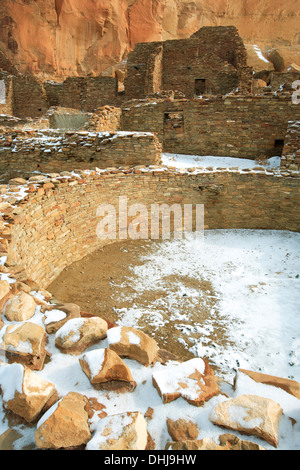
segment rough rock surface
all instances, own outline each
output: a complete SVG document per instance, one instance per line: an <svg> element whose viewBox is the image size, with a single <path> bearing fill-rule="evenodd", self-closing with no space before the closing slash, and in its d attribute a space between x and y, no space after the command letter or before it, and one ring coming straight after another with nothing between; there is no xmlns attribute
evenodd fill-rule
<svg viewBox="0 0 300 470"><path fill-rule="evenodd" d="M44 362L47 352L45 348L47 339L46 333L43 327L31 322L25 322L19 325L8 325L3 336L3 343L1 346L6 352L9 362L17 362L27 366L28 367L33 370L40 370L43 368Z"/></svg>
<svg viewBox="0 0 300 470"><path fill-rule="evenodd" d="M184 398L191 404L197 406L201 406L211 398L219 393L219 387L216 381L213 370L210 367L202 358L196 358L185 362L177 364L168 365L163 369L153 374L153 384L162 398L164 403L168 403L180 397Z"/></svg>
<svg viewBox="0 0 300 470"><path fill-rule="evenodd" d="M266 441L277 448L278 440L278 432L279 422L283 411L280 405L273 401L273 400L253 395L242 395L217 404L211 412L210 419L214 424L241 432L242 434L255 435Z"/></svg>
<svg viewBox="0 0 300 470"><path fill-rule="evenodd" d="M36 444L39 449L62 449L76 448L86 444L90 440L91 435L88 423L88 399L83 395L74 392L70 392L65 397L50 408L38 422L35 437Z"/></svg>
<svg viewBox="0 0 300 470"><path fill-rule="evenodd" d="M80 312L80 308L77 304L67 303L65 304L56 304L53 306L46 305L44 308L43 306L41 310L45 315L43 321L45 325L47 333L50 334L56 333L66 322L73 318L78 318L81 316Z"/></svg>
<svg viewBox="0 0 300 470"><path fill-rule="evenodd" d="M107 333L107 322L99 317L93 317L89 318L75 318L68 321L55 333L55 344L62 352L76 355L81 354L84 350L105 338Z"/></svg>
<svg viewBox="0 0 300 470"><path fill-rule="evenodd" d="M113 65L123 60L127 53L136 43L189 37L202 26L220 26L236 25L246 44L257 45L263 49L278 48L286 63L300 63L299 56L300 33L299 26L299 11L294 0L276 1L267 0L262 3L242 0L192 0L135 0L128 2L120 0L56 0L32 1L2 0L0 7L0 51L6 59L2 61L12 71L17 67L20 72L33 72L42 78L59 79L70 76L102 73ZM35 34L30 33L34 27Z"/></svg>
<svg viewBox="0 0 300 470"><path fill-rule="evenodd" d="M253 442L240 439L239 437L229 433L219 436L219 444L212 439L206 438L199 440L186 440L171 442L166 445L166 449L171 450L239 450L237 451L244 450L265 450L263 447Z"/></svg>
<svg viewBox="0 0 300 470"><path fill-rule="evenodd" d="M173 441L195 440L198 436L199 431L195 423L191 421L187 421L181 418L175 421L169 418L167 420L167 425L168 431Z"/></svg>
<svg viewBox="0 0 300 470"><path fill-rule="evenodd" d="M2 391L3 399L5 408L22 417L28 422L32 422L38 418L40 414L46 412L58 399L58 395L54 384L40 377L34 372L28 368L20 364L10 364L0 363L0 387Z"/></svg>
<svg viewBox="0 0 300 470"><path fill-rule="evenodd" d="M121 357L127 357L135 360L146 366L148 366L157 361L159 349L155 340L141 331L131 327L115 327L108 330L107 337L109 348L116 352Z"/></svg>
<svg viewBox="0 0 300 470"><path fill-rule="evenodd" d="M4 308L5 316L9 321L19 321L17 322L29 320L35 314L36 304L32 296L22 291L12 298L7 301Z"/></svg>
<svg viewBox="0 0 300 470"><path fill-rule="evenodd" d="M88 377L95 389L102 389L120 391L118 392L127 391L132 391L136 388L136 383L133 378L129 368L119 356L112 350L107 348L103 349L96 349L83 354L79 361L82 369Z"/></svg>
<svg viewBox="0 0 300 470"><path fill-rule="evenodd" d="M1 280L0 283L0 301L9 294L10 290L10 286L7 280Z"/></svg>
<svg viewBox="0 0 300 470"><path fill-rule="evenodd" d="M253 371L249 371L244 369L239 369L238 373L236 374L234 386L240 375L244 374L248 376L253 380L258 383L266 384L269 385L280 388L289 393L297 398L300 398L300 387L299 383L293 380L269 375Z"/></svg>
<svg viewBox="0 0 300 470"><path fill-rule="evenodd" d="M99 421L92 439L88 443L86 447L87 450L144 450L146 449L148 437L147 432L147 423L141 412L125 412L127 413L118 414L106 417Z"/></svg>

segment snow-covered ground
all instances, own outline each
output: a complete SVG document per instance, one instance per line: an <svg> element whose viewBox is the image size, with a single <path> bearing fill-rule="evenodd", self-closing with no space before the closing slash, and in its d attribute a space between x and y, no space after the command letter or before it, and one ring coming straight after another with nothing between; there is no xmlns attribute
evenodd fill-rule
<svg viewBox="0 0 300 470"><path fill-rule="evenodd" d="M220 367L221 374L229 383L223 390L231 397L247 393L265 396L281 404L285 413L280 422L279 450L300 450L300 401L276 387L257 384L244 375L239 378L235 392L230 386L237 367L263 372L300 381L300 323L299 312L300 256L299 252L300 234L287 232L234 230L207 231L203 239L193 233L182 240L163 241L155 250L149 252L142 265L133 268L133 281L139 290L156 288L164 276L175 273L191 277L203 276L212 283L218 298L218 315L226 326L228 336L235 347L222 349L217 343L211 344L208 339L213 323L208 317L207 323L190 326L202 329L202 339L194 342L193 348L195 355L208 357L209 361ZM127 411L140 411L144 414L149 406L154 409L153 417L148 424L148 430L156 443L157 449L164 449L166 442L170 440L166 425L166 418L192 420L198 425L200 439L206 437L217 438L226 431L211 423L208 416L215 404L228 399L223 395L216 396L199 408L189 404L181 398L169 404L164 404L152 384L152 376L155 371L162 370L168 371L167 367L157 363L151 367L144 367L132 360L124 359L138 385L134 392L122 394L95 391L80 366L77 356L64 355L55 347L54 336L50 335L47 349L52 355L51 360L38 374L55 384L60 395L75 391L97 399L106 406L105 411L110 415ZM16 450L33 443L35 427L17 426L17 430L23 437L14 442ZM0 400L0 435L9 428ZM133 310L122 313L121 323L134 324ZM159 304L151 311L151 318L155 329L155 321L159 325ZM251 436L246 438L261 445L266 449L275 450L272 446L257 438ZM199 295L194 289L185 287L184 292L190 299ZM42 315L38 307L35 316L30 320L42 325ZM170 304L170 311L176 316L176 297ZM89 349L107 347L107 339ZM94 416L92 426L97 422ZM297 421L294 426L291 418ZM8 323L4 317L5 327Z"/></svg>
<svg viewBox="0 0 300 470"><path fill-rule="evenodd" d="M179 169L194 168L211 168L215 169L220 168L225 168L252 169L256 167L263 167L267 170L278 169L280 168L280 157L271 157L263 163L259 163L254 160L230 157L212 156L202 156L178 154L162 153L162 164L168 166L172 166Z"/></svg>

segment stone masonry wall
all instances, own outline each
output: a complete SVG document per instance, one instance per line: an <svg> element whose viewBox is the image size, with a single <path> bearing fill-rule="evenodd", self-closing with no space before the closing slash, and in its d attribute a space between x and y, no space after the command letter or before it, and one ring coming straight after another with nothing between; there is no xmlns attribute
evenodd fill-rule
<svg viewBox="0 0 300 470"><path fill-rule="evenodd" d="M226 94L238 88L245 93L251 93L252 85L252 69L247 66L247 54L244 44L235 27L204 27L189 38L169 41L137 44L134 49L129 55L127 65L127 75L125 81L125 96L127 100L135 98L143 98L159 91L173 90L184 94L186 98L207 94Z"/></svg>
<svg viewBox="0 0 300 470"><path fill-rule="evenodd" d="M138 165L155 165L161 162L161 146L156 136L151 133L119 132L110 132L64 131L50 129L41 131L20 131L3 133L0 137L0 144L3 148L0 152L0 171L11 170L20 170L28 172L38 170L44 172L57 172L76 169L101 168Z"/></svg>
<svg viewBox="0 0 300 470"><path fill-rule="evenodd" d="M300 167L300 120L298 121L292 121L288 123L288 128L284 146L283 153L281 160L281 167L284 168L289 169L293 171L299 171Z"/></svg>
<svg viewBox="0 0 300 470"><path fill-rule="evenodd" d="M48 104L46 94L43 86L37 79L32 76L22 76L20 75L12 78L13 99L12 114L17 117L24 118L31 118L40 117L44 115L49 107Z"/></svg>
<svg viewBox="0 0 300 470"><path fill-rule="evenodd" d="M210 97L188 101L184 100L155 100L136 103L132 102L125 103L122 109L122 126L124 130L149 131L155 132L162 143L164 152L197 155L204 155L227 156L252 159L265 158L281 155L283 145L289 120L300 119L300 106L293 105L290 94L263 96L248 96L236 94L220 98L216 97Z"/></svg>
<svg viewBox="0 0 300 470"><path fill-rule="evenodd" d="M161 169L148 170L136 168L120 170L108 170L100 174L95 172L83 172L77 177L48 178L43 182L35 183L41 176L32 177L27 184L28 196L20 202L16 208L10 208L8 203L2 210L2 228L6 224L0 235L1 240L6 247L7 260L6 265L14 268L14 272L23 272L25 267L26 275L42 287L46 288L66 266L92 252L97 248L115 240L101 240L97 237L96 228L101 219L96 211L100 204L111 204L115 208L118 222L119 196L127 196L128 208L134 203L143 203L147 208L150 217L152 204L205 204L205 229L271 229L300 231L300 190L299 177L287 178L269 175L264 172L258 173L247 172L243 173L228 171L193 174ZM134 218L128 218L128 225Z"/></svg>
<svg viewBox="0 0 300 470"><path fill-rule="evenodd" d="M49 106L57 106L77 109L82 111L93 112L96 108L107 105L117 105L119 101L118 92L118 82L117 78L111 77L69 77L63 83L45 82L44 86L46 93Z"/></svg>

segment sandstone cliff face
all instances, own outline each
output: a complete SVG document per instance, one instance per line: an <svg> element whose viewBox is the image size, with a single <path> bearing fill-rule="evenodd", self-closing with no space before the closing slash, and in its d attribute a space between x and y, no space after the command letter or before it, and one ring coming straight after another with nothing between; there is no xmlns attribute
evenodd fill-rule
<svg viewBox="0 0 300 470"><path fill-rule="evenodd" d="M5 69L16 66L19 71L33 73L44 79L62 79L68 76L102 73L125 58L135 43L188 37L203 26L235 25L243 38L249 52L249 64L257 69L273 67L260 59L253 46L257 45L264 53L275 47L284 58L286 66L293 62L300 65L300 12L297 6L298 0L129 0L2 0L0 7L0 67L5 65Z"/></svg>

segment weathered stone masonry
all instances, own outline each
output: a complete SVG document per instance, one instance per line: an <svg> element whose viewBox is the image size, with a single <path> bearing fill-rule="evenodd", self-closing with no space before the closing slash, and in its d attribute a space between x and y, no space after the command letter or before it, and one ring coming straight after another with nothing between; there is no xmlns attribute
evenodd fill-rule
<svg viewBox="0 0 300 470"><path fill-rule="evenodd" d="M77 169L105 168L115 166L131 166L135 164L146 165L159 164L161 160L161 146L156 136L151 133L119 132L101 132L46 130L40 131L19 131L14 133L10 131L0 137L0 143L3 147L0 153L0 171L5 172L8 168L12 171L22 168L23 172L31 172L36 170L44 172L51 172L70 171Z"/></svg>
<svg viewBox="0 0 300 470"><path fill-rule="evenodd" d="M122 126L123 130L146 131L151 131L157 134L163 146L163 152L199 155L227 156L252 159L273 157L281 155L288 124L289 121L300 119L300 107L293 104L290 95L271 95L271 97L236 95L189 100L154 100L142 103L130 102L124 105L122 109Z"/></svg>
<svg viewBox="0 0 300 470"><path fill-rule="evenodd" d="M299 179L269 175L264 172L242 174L228 171L193 174L159 170L144 170L137 168L132 170L121 170L107 171L100 174L93 172L69 179L60 177L34 187L34 179L29 184L29 195L15 210L4 212L4 219L11 224L6 230L6 238L10 239L7 250L8 254L7 266L21 266L20 273L24 267L27 275L44 288L55 279L66 266L92 252L98 247L115 240L99 240L95 232L100 219L97 215L97 207L103 203L112 204L118 212L119 196L128 196L128 206L137 202L147 205L149 216L151 204L205 204L205 228L210 229L272 229L300 231L300 190Z"/></svg>

